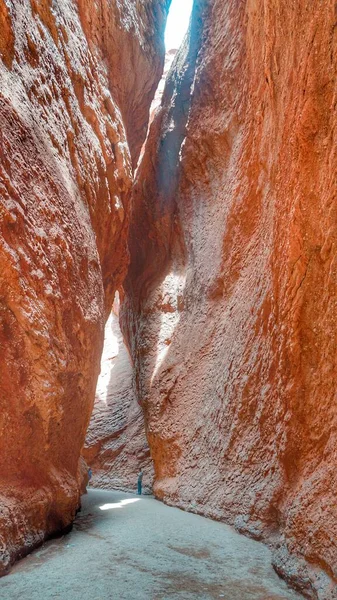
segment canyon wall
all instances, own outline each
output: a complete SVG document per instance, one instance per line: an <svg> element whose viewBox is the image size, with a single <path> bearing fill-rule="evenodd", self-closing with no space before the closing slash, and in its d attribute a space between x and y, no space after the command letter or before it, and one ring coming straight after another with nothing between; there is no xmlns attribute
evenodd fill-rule
<svg viewBox="0 0 337 600"><path fill-rule="evenodd" d="M128 351L125 345L119 324L119 298L116 297L111 315L106 323L104 345L101 363L101 367L96 390L94 407L87 433L83 454L84 458L93 471L91 485L96 488L109 489L119 489L132 492L137 490L138 473L141 467L144 473L143 482L143 491L148 493L152 491L153 478L153 468L148 444L146 438L143 412L137 401L133 383L133 369Z"/></svg>
<svg viewBox="0 0 337 600"><path fill-rule="evenodd" d="M149 109L161 74L164 60L163 32L169 0L146 0L141 3L126 0L94 2L86 0L0 0L0 348L0 574L4 573L15 558L23 555L49 535L69 526L79 505L80 472L79 457L92 409L103 341L104 322L110 311L115 291L123 279L127 265L127 230L129 215L129 197L134 167L146 134Z"/></svg>
<svg viewBox="0 0 337 600"><path fill-rule="evenodd" d="M129 242L131 258L123 310L123 325L134 360L137 395L145 410L148 436L155 467L155 495L166 502L232 523L240 532L271 543L275 569L310 598L337 599L336 407L337 263L336 179L337 157L337 37L335 1L288 0L195 0L190 31L169 75L160 109L155 116L135 185Z"/></svg>
<svg viewBox="0 0 337 600"><path fill-rule="evenodd" d="M135 491L137 484L137 475L141 467L144 473L143 488L145 493L151 493L153 482L153 465L150 455L150 451L146 437L143 411L137 400L133 378L133 367L129 353L125 345L119 323L120 301L119 294L114 303L113 310L106 324L104 344L100 372L95 395L95 402L82 455L93 471L91 486L106 489L119 489L127 491ZM150 108L149 124L152 121L156 110L160 105L167 76L177 50L172 48L166 52L163 72ZM145 141L141 152L140 161L145 147ZM143 218L140 212L140 223Z"/></svg>

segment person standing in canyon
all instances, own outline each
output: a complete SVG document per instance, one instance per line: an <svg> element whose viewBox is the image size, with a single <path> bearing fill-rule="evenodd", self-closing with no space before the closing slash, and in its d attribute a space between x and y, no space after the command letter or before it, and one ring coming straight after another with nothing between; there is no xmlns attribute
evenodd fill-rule
<svg viewBox="0 0 337 600"><path fill-rule="evenodd" d="M90 486L90 480L92 479L92 475L93 473L91 467L88 467L87 472L88 480L87 485Z"/></svg>
<svg viewBox="0 0 337 600"><path fill-rule="evenodd" d="M142 493L142 483L143 475L142 466L138 474L138 495L141 495Z"/></svg>

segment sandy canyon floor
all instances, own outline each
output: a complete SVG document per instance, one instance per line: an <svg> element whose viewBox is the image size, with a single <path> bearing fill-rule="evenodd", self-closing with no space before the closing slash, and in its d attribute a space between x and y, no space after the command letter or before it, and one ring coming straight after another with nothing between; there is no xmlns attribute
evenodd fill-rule
<svg viewBox="0 0 337 600"><path fill-rule="evenodd" d="M138 496L112 491L91 490L83 499L83 505L70 534L49 542L17 564L8 576L0 580L0 596L2 600L46 600L50 599L73 600L161 600L173 598L184 600L196 599L209 600L221 598L228 600L294 600L302 598L281 581L271 567L269 550L263 545L238 534L226 525L164 505L151 497Z"/></svg>

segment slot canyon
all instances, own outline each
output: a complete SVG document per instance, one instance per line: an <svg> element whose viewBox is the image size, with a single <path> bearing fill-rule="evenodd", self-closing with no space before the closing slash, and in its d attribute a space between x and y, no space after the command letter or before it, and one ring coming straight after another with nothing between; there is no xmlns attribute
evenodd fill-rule
<svg viewBox="0 0 337 600"><path fill-rule="evenodd" d="M180 47L165 54L164 34L172 0L0 0L0 577L0 598L133 599L127 591L78 595L33 595L10 585L13 564L58 535L72 551L67 532L93 520L94 501L118 515L138 509L150 536L147 548L130 545L130 552L147 554L156 573L163 567L155 543L168 544L173 531L158 534L166 519L171 519L180 541L170 544L186 561L214 571L214 581L200 590L193 579L170 575L165 593L143 590L140 600L184 599L269 600L292 599L337 600L337 4L333 0L194 0L188 30ZM217 554L211 566L212 539L219 549L224 535L232 548L242 545L241 570L250 553L271 564L272 583L259 586L260 571L247 571L241 579L257 578L256 586L231 588L214 582L226 580L224 555ZM120 516L109 525L117 546L108 561L124 569L122 544L126 535ZM183 540L195 545L184 517L206 546L187 554ZM144 470L144 497L134 497L139 469ZM146 569L143 564L135 578L135 589ZM115 502L103 501L113 490ZM89 465L93 474L87 495Z"/></svg>

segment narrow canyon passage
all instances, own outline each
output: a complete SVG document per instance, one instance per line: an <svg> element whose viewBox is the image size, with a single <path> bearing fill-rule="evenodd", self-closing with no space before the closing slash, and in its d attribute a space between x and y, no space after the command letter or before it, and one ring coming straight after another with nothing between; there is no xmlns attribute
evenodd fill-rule
<svg viewBox="0 0 337 600"><path fill-rule="evenodd" d="M337 13L335 0L39 0L0 0L0 598L114 599L223 598L230 600L279 600L297 597L287 584L310 600L337 600L337 186ZM144 471L144 489L157 499L121 495L137 485ZM92 490L78 513L90 466ZM71 535L44 544L75 525Z"/></svg>
<svg viewBox="0 0 337 600"><path fill-rule="evenodd" d="M75 521L73 532L59 539L51 541L15 566L9 576L1 581L1 600L52 600L165 600L171 598L185 600L213 600L221 598L228 600L300 600L301 596L288 589L285 583L277 577L270 564L270 552L264 545L248 539L236 533L228 526L165 505L152 498L117 492L90 490L83 502L83 509Z"/></svg>

